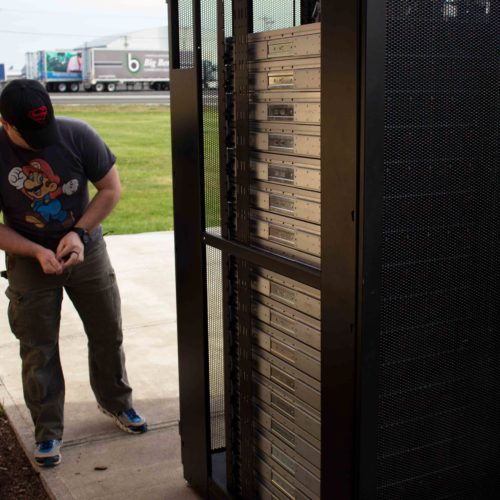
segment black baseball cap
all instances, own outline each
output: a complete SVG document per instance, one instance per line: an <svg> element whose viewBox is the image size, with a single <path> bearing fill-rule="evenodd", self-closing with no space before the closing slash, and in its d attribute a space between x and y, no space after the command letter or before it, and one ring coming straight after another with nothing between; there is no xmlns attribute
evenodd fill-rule
<svg viewBox="0 0 500 500"><path fill-rule="evenodd" d="M17 79L7 83L0 96L0 112L4 120L15 127L25 141L32 147L36 149L42 149L59 141L60 135L49 94L41 83L35 80L25 79Z"/></svg>

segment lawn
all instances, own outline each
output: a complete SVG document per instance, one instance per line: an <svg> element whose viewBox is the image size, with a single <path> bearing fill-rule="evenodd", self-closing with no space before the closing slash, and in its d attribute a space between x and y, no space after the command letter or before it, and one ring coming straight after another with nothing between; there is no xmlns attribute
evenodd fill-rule
<svg viewBox="0 0 500 500"><path fill-rule="evenodd" d="M173 228L172 174L171 159L170 109L164 106L144 105L96 105L58 106L54 107L57 115L77 118L85 121L95 128L117 157L117 162L123 189L121 201L110 216L103 223L104 232L112 234L125 234L169 230Z"/></svg>

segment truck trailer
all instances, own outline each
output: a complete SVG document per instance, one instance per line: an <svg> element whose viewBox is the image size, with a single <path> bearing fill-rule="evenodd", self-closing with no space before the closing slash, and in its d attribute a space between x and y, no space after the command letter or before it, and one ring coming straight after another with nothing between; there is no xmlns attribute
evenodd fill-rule
<svg viewBox="0 0 500 500"><path fill-rule="evenodd" d="M91 48L84 51L83 77L85 89L100 92L105 91L114 92L119 84L124 84L129 88L133 88L140 84L141 89L145 86L155 90L165 90L169 88L169 56L168 51L154 50L118 50Z"/></svg>
<svg viewBox="0 0 500 500"><path fill-rule="evenodd" d="M26 74L27 78L34 79L44 83L48 91L66 92L67 91L75 92L79 91L82 81L82 63L83 53L78 51L63 49L64 50L45 51L45 50L26 53Z"/></svg>
<svg viewBox="0 0 500 500"><path fill-rule="evenodd" d="M44 83L48 91L57 92L78 92L83 85L84 90L101 92L105 91L112 92L116 90L119 84L125 84L127 89L147 87L156 90L165 90L169 88L169 62L168 51L154 50L116 50L96 48L88 48L81 51L73 50L41 51L26 53L26 76Z"/></svg>

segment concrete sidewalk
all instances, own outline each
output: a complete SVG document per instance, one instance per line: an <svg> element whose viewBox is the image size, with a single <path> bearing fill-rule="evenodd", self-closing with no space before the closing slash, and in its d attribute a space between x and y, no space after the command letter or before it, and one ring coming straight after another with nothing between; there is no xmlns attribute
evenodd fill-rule
<svg viewBox="0 0 500 500"><path fill-rule="evenodd" d="M88 380L86 338L80 321L68 298L63 301L60 347L66 382L65 428L62 465L51 469L41 469L41 476L50 495L57 500L75 499L84 500L131 498L142 500L187 499L199 498L187 485L182 476L178 427L178 387L173 232L110 236L106 240L121 291L126 355L129 380L134 390L134 407L147 418L150 431L142 436L128 435L116 428L110 419L99 413ZM30 459L34 446L32 422L23 400L18 342L10 331L7 318L7 299L3 293L8 285L6 280L0 281L0 399ZM0 261L3 268L3 254Z"/></svg>

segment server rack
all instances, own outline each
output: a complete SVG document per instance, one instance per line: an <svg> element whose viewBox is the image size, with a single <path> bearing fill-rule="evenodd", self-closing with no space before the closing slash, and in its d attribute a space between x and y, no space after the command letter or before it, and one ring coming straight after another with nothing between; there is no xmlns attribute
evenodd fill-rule
<svg viewBox="0 0 500 500"><path fill-rule="evenodd" d="M497 47L500 24L500 6L497 0L376 0L342 1L170 0L171 85L178 314L182 454L185 478L206 498L495 499L500 489L499 303L499 198L499 80ZM217 66L217 85L207 81L207 63Z"/></svg>

